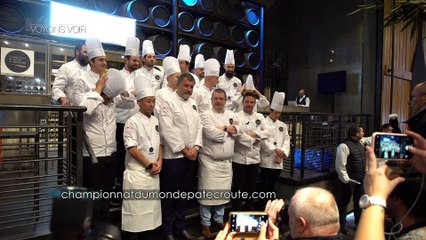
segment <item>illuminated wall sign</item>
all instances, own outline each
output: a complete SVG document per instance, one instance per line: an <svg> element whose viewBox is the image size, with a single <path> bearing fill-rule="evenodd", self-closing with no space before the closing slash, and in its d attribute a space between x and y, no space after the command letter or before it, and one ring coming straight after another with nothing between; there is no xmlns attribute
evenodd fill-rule
<svg viewBox="0 0 426 240"><path fill-rule="evenodd" d="M17 49L7 48L1 47L1 70L0 74L8 76L15 76L34 77L34 51L25 50Z"/></svg>
<svg viewBox="0 0 426 240"><path fill-rule="evenodd" d="M63 37L81 39L86 39L90 37L94 37L100 39L100 42L124 46L128 37L134 37L136 33L136 20L122 17L114 16L99 12L93 11L55 2L52 1L50 5L50 26L31 25L31 31L35 34L41 34L45 33L56 36Z"/></svg>

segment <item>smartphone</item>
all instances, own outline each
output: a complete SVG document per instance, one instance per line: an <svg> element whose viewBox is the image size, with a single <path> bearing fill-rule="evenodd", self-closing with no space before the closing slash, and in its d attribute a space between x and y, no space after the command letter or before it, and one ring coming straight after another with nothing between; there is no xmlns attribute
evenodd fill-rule
<svg viewBox="0 0 426 240"><path fill-rule="evenodd" d="M377 159L395 162L405 161L412 158L412 153L408 149L409 146L413 146L414 141L412 137L408 136L405 134L394 133L390 133L374 132L373 135L373 140L374 152Z"/></svg>
<svg viewBox="0 0 426 240"><path fill-rule="evenodd" d="M268 217L267 213L263 212L230 212L230 214L231 232L244 233L249 233L258 234L260 230L262 221L266 223L266 225L268 221Z"/></svg>

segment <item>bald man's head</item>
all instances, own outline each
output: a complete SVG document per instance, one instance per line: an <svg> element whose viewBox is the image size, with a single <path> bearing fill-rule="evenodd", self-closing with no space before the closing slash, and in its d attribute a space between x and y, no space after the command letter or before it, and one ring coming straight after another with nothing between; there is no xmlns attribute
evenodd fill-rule
<svg viewBox="0 0 426 240"><path fill-rule="evenodd" d="M332 194L324 189L316 187L307 187L297 191L290 201L289 214L289 220L290 232L293 238L299 237L318 236L326 236L337 235L340 229L339 220L339 214L336 202Z"/></svg>
<svg viewBox="0 0 426 240"><path fill-rule="evenodd" d="M410 97L411 99L410 104L412 109L412 113L415 114L420 111L424 109L426 106L426 81L425 81L416 85L413 89Z"/></svg>

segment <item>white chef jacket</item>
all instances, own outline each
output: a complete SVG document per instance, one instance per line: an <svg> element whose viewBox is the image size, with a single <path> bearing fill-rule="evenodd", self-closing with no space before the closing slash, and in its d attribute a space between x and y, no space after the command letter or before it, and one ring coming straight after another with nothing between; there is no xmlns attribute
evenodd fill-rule
<svg viewBox="0 0 426 240"><path fill-rule="evenodd" d="M126 149L132 147L136 147L150 162L156 162L158 158L161 141L159 131L159 124L158 119L154 116L148 117L140 112L138 112L127 120L124 129L123 138ZM154 229L161 225L162 221L161 214L161 199L148 199L144 200L130 199L123 199L122 210L122 230L132 232L140 232ZM152 176L139 161L133 158L131 154L127 151L126 156L126 169L123 176L123 187L124 191L133 190L160 191L160 179L158 174Z"/></svg>
<svg viewBox="0 0 426 240"><path fill-rule="evenodd" d="M268 115L265 120L267 126L270 132L270 138L261 141L261 161L260 166L264 168L279 169L283 169L283 162L277 164L275 160L276 156L275 149L279 148L283 151L286 156L289 156L290 150L290 137L288 133L287 126L286 124L279 120L273 121Z"/></svg>
<svg viewBox="0 0 426 240"><path fill-rule="evenodd" d="M129 98L133 99L135 105L133 108L129 109L117 107L117 121L115 122L123 124L132 116L138 112L139 112L139 107L137 103L136 104L136 100L135 96L130 93L135 90L134 82L135 78L135 70L131 73L127 70L124 67L120 72L122 73L125 79L126 83L126 89L130 96Z"/></svg>
<svg viewBox="0 0 426 240"><path fill-rule="evenodd" d="M222 89L226 92L227 96L226 109L233 111L237 109L238 105L238 101L240 101L241 94L240 91L242 84L241 80L236 77L230 78L232 79L227 78L225 74L223 74L223 75L219 77L219 81L218 82L217 87Z"/></svg>
<svg viewBox="0 0 426 240"><path fill-rule="evenodd" d="M242 131L240 126L236 124L237 134L230 135L225 131L219 130L218 127L228 126L232 123L238 121L237 115L233 112L229 110L225 110L224 113L220 113L212 109L211 109L204 112L204 113L201 117L201 121L203 125L203 141L204 147L201 149L199 157L199 177L198 188L201 192L202 190L211 191L217 190L226 191L231 191L232 181L232 158L234 154L234 145L236 136L241 135ZM215 205L227 204L231 199L200 199L198 200L201 204L210 206Z"/></svg>
<svg viewBox="0 0 426 240"><path fill-rule="evenodd" d="M156 101L155 105L154 114L159 119L161 107L166 98L171 94L172 94L176 91L166 85L165 87L160 89L156 91Z"/></svg>
<svg viewBox="0 0 426 240"><path fill-rule="evenodd" d="M70 105L76 105L74 98L73 89L74 82L82 76L82 75L90 70L90 65L85 66L81 66L75 58L74 60L64 64L61 66L56 74L55 79L52 86L52 99L57 102L59 98L64 97L68 97L71 101Z"/></svg>
<svg viewBox="0 0 426 240"><path fill-rule="evenodd" d="M83 113L83 128L89 140L96 157L100 157L109 156L116 151L116 116L117 118L116 109L117 105L124 108L134 108L134 102L119 95L113 101L107 105L103 104L103 98L95 91L96 83L99 79L100 75L90 70L74 83L74 94L76 103L80 106L85 106L88 110ZM83 147L83 156L89 156L85 146Z"/></svg>
<svg viewBox="0 0 426 240"><path fill-rule="evenodd" d="M146 70L148 69L144 67L139 68L141 69L136 70L136 74L141 74L145 77L150 80L151 84L151 86L155 91L160 89L162 84L163 84L163 72L154 67L150 70Z"/></svg>
<svg viewBox="0 0 426 240"><path fill-rule="evenodd" d="M203 143L204 147L200 150L200 155L206 155L211 157L216 160L222 160L231 159L234 154L234 144L236 136L241 135L243 130L241 125L236 125L237 130L237 134L231 135L224 131L219 130L217 127L219 127L231 125L231 122L237 121L239 122L237 114L227 109L223 114L218 112L212 108L206 111L201 117L201 121L203 125Z"/></svg>
<svg viewBox="0 0 426 240"><path fill-rule="evenodd" d="M237 163L247 165L260 163L260 143L255 143L255 139L244 133L242 135L237 137L235 144L235 153L233 161ZM248 114L243 111L237 113L238 120L240 120L240 124L244 132L253 131L259 136L259 140L263 140L269 138L269 130L266 125L264 116L261 114L256 112L252 112L252 114Z"/></svg>
<svg viewBox="0 0 426 240"><path fill-rule="evenodd" d="M185 156L180 152L186 147L193 147L196 145L202 147L202 124L201 124L195 101L191 98L185 100L176 93L175 91L174 93L169 95L162 104L160 112L160 118L161 134L163 137L165 145L164 149L163 158L166 159L182 158Z"/></svg>
<svg viewBox="0 0 426 240"><path fill-rule="evenodd" d="M198 88L199 89L194 90L194 92L191 97L196 101L198 107L198 111L200 115L204 113L206 111L212 108L211 97L212 99L212 93L214 89L215 88L209 89L204 85L203 85Z"/></svg>

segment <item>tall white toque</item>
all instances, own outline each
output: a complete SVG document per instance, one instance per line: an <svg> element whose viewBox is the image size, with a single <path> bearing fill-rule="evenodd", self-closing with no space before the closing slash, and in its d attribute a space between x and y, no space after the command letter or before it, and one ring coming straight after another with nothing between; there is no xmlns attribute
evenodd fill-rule
<svg viewBox="0 0 426 240"><path fill-rule="evenodd" d="M179 60L183 60L189 62L191 62L190 49L191 48L187 45L183 45L185 44L179 46L179 51L177 59Z"/></svg>
<svg viewBox="0 0 426 240"><path fill-rule="evenodd" d="M92 59L96 57L105 57L106 55L103 48L101 43L99 39L95 38L90 38L86 39L85 43L88 53L89 60L90 59Z"/></svg>
<svg viewBox="0 0 426 240"><path fill-rule="evenodd" d="M134 37L128 37L127 39L125 51L125 56L139 56L139 53L140 41L138 38Z"/></svg>
<svg viewBox="0 0 426 240"><path fill-rule="evenodd" d="M233 50L227 50L224 64L230 64L235 65L235 61L234 54Z"/></svg>
<svg viewBox="0 0 426 240"><path fill-rule="evenodd" d="M274 92L273 98L271 103L270 108L276 111L277 111L281 112L283 108L285 97L285 93L283 92Z"/></svg>
<svg viewBox="0 0 426 240"><path fill-rule="evenodd" d="M163 69L166 77L170 76L172 74L177 73L181 73L178 60L174 57L170 56L163 58Z"/></svg>
<svg viewBox="0 0 426 240"><path fill-rule="evenodd" d="M142 57L143 57L148 54L154 54L155 56L155 53L152 41L150 40L144 40L142 46Z"/></svg>
<svg viewBox="0 0 426 240"><path fill-rule="evenodd" d="M205 61L205 68L204 73L205 77L211 76L215 76L218 77L220 73L220 64L216 59L212 58Z"/></svg>
<svg viewBox="0 0 426 240"><path fill-rule="evenodd" d="M201 54L197 54L195 58L194 68L196 69L199 68L204 68L205 66L204 62L205 62L204 56Z"/></svg>

